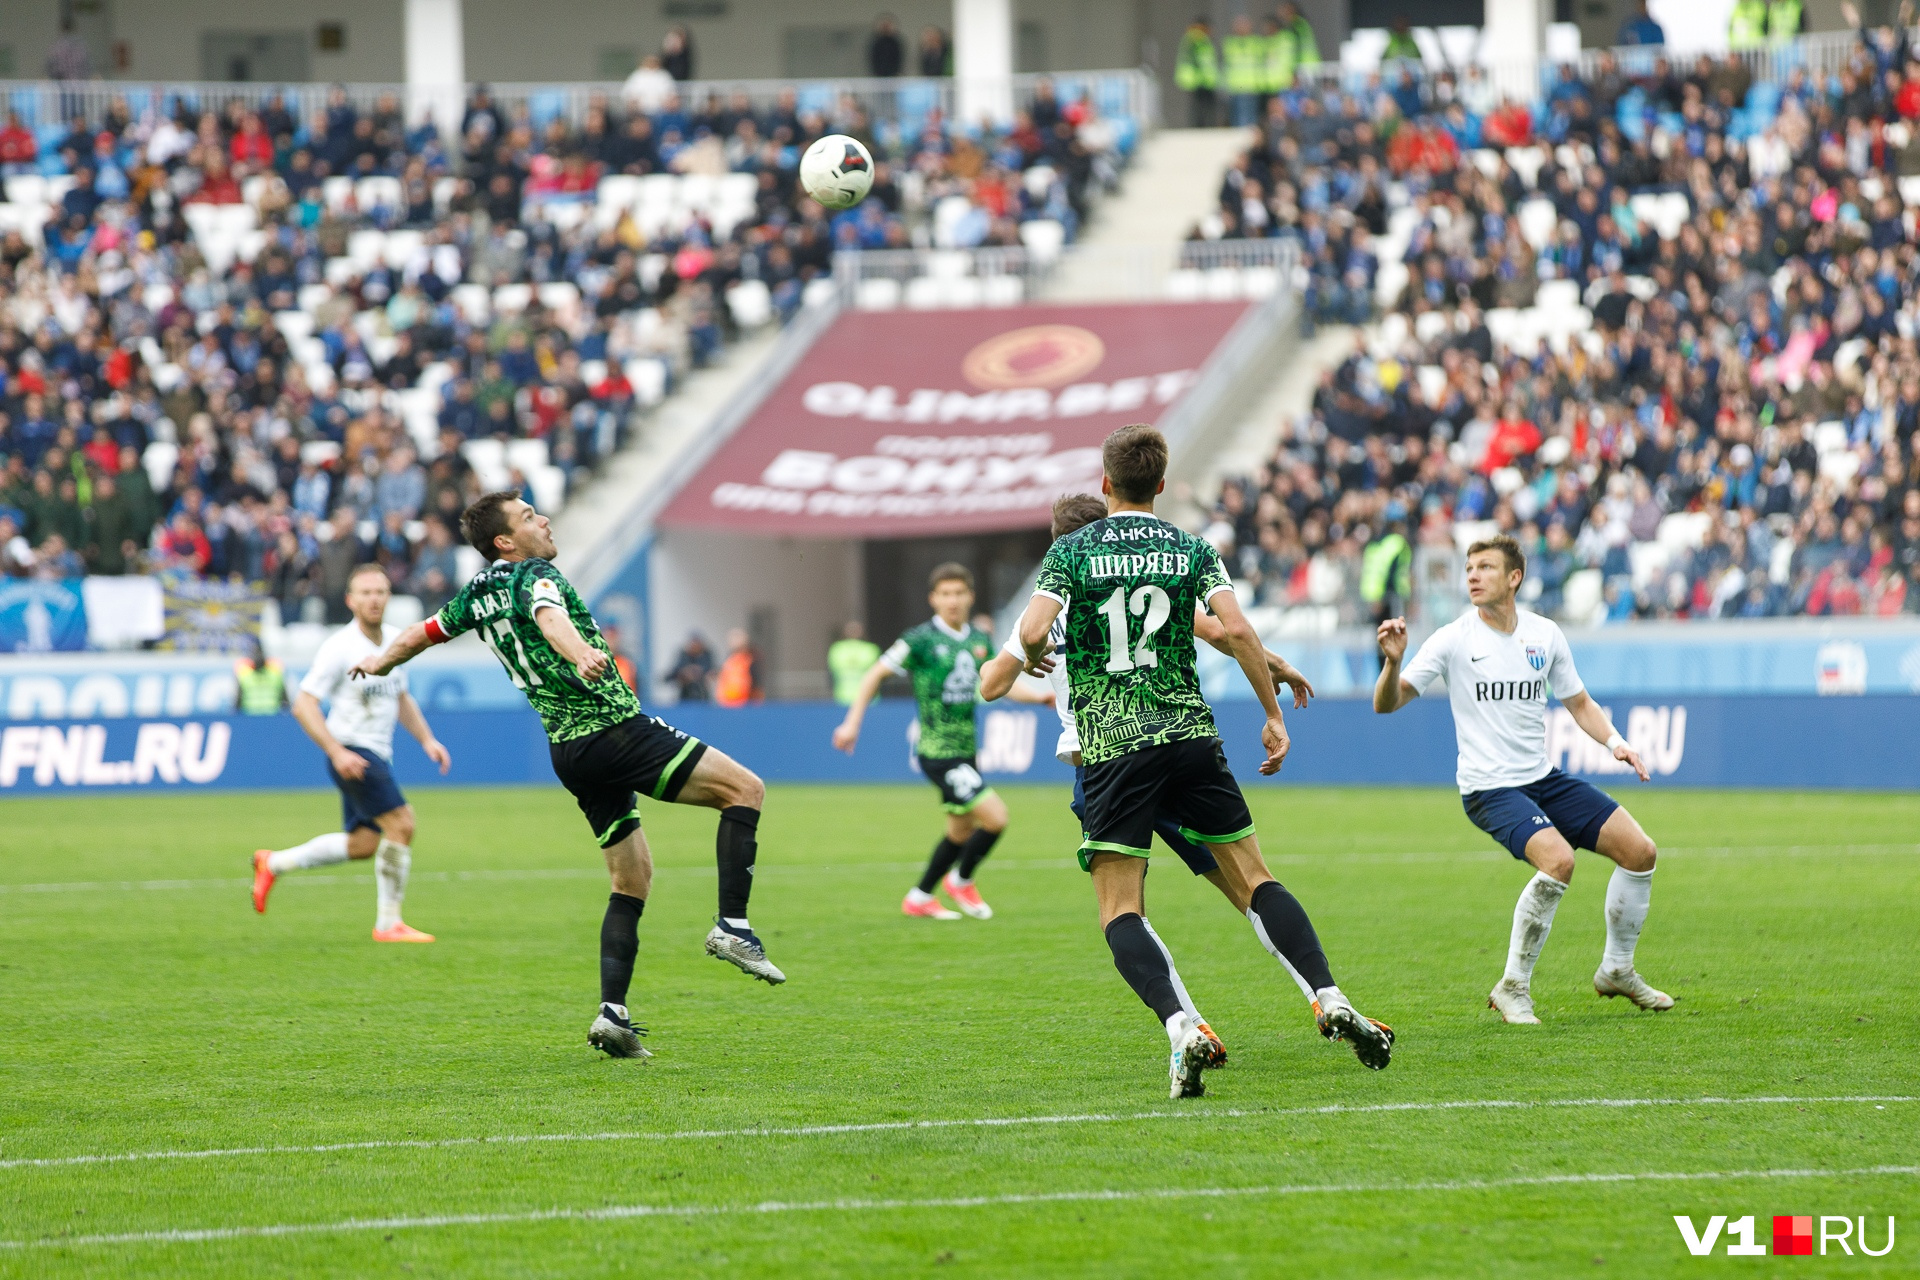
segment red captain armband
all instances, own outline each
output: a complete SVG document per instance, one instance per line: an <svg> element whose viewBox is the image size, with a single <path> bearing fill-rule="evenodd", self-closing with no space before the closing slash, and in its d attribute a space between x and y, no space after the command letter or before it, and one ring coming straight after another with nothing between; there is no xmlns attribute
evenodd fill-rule
<svg viewBox="0 0 1920 1280"><path fill-rule="evenodd" d="M429 644L439 644L447 642L452 638L442 626L436 614L428 617L422 625Z"/></svg>

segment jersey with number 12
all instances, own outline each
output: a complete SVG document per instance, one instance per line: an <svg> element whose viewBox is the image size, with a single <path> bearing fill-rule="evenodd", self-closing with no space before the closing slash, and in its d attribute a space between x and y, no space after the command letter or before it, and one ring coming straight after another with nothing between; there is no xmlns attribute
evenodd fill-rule
<svg viewBox="0 0 1920 1280"><path fill-rule="evenodd" d="M548 560L530 559L516 562L495 561L475 577L426 624L430 638L439 641L476 629L538 714L551 742L569 741L609 727L641 714L640 702L610 661L599 679L589 686L548 641L534 618L538 609L555 607L563 609L587 643L611 655L595 621L573 587Z"/></svg>
<svg viewBox="0 0 1920 1280"><path fill-rule="evenodd" d="M1210 708L1202 696L1196 672L1193 624L1196 606L1232 587L1216 550L1208 543L1148 513L1122 512L1093 523L1055 542L1041 565L1035 592L1061 602L1069 686L1083 760L1092 765L1165 743L1218 736Z"/></svg>

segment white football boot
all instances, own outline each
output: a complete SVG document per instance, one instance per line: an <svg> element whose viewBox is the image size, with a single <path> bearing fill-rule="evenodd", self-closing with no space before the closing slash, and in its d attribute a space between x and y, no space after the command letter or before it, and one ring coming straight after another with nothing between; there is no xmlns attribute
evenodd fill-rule
<svg viewBox="0 0 1920 1280"><path fill-rule="evenodd" d="M646 1028L632 1026L626 1007L603 1002L595 1019L590 1028L587 1039L589 1044L615 1058L632 1058L647 1059L653 1055L639 1043L639 1036L646 1034Z"/></svg>
<svg viewBox="0 0 1920 1280"><path fill-rule="evenodd" d="M705 939L705 952L710 956L731 963L749 975L774 985L784 983L787 977L769 960L757 936L751 933L740 934L717 922Z"/></svg>
<svg viewBox="0 0 1920 1280"><path fill-rule="evenodd" d="M1201 1073L1214 1062L1214 1042L1191 1017L1183 1012L1177 1016L1181 1019L1180 1038L1170 1054L1170 1099L1202 1097L1206 1091Z"/></svg>
<svg viewBox="0 0 1920 1280"><path fill-rule="evenodd" d="M1625 997L1641 1009L1660 1011L1671 1009L1675 1003L1675 999L1666 993L1652 987L1632 968L1623 973L1611 972L1603 968L1594 975L1594 988L1598 996L1606 998Z"/></svg>
<svg viewBox="0 0 1920 1280"><path fill-rule="evenodd" d="M1540 1019L1535 1015L1529 991L1526 986L1513 983L1504 978L1490 992L1488 1006L1496 1009L1507 1024L1540 1025Z"/></svg>

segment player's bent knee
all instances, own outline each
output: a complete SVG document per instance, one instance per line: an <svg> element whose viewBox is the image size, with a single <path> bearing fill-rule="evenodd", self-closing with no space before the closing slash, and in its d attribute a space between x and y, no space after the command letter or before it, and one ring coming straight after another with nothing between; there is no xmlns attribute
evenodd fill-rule
<svg viewBox="0 0 1920 1280"><path fill-rule="evenodd" d="M1527 861L1537 869L1564 884L1570 882L1575 866L1574 850L1557 831L1549 829L1535 835L1526 847Z"/></svg>
<svg viewBox="0 0 1920 1280"><path fill-rule="evenodd" d="M742 766L732 788L735 794L734 805L752 808L757 810L763 807L765 792L765 785L758 775Z"/></svg>

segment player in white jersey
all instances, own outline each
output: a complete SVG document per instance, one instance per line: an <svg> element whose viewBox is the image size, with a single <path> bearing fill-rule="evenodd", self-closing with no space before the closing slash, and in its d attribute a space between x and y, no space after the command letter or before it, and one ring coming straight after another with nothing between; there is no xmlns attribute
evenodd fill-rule
<svg viewBox="0 0 1920 1280"><path fill-rule="evenodd" d="M1514 599L1526 572L1523 552L1513 538L1502 536L1471 544L1465 577L1472 610L1434 632L1402 670L1408 639L1404 618L1388 619L1377 630L1383 665L1373 697L1376 712L1391 713L1423 694L1437 678L1446 680L1458 742L1457 781L1468 817L1516 857L1538 869L1516 905L1505 973L1490 993L1489 1004L1509 1023L1537 1024L1530 994L1531 975L1575 866L1574 849L1594 850L1616 863L1605 898L1606 945L1593 987L1603 997L1624 996L1643 1009L1669 1010L1674 999L1649 985L1634 969L1635 948L1648 911L1657 848L1632 816L1606 793L1552 765L1547 753L1546 714L1549 693L1560 700L1579 727L1647 782L1649 770L1581 685L1565 636L1553 621L1517 607Z"/></svg>
<svg viewBox="0 0 1920 1280"><path fill-rule="evenodd" d="M1205 844L1189 839L1174 818L1163 814L1155 818L1152 831L1194 872L1216 886L1239 914L1247 916L1263 946L1278 960L1301 989L1325 1035L1322 1011L1313 989L1250 907L1250 895L1242 884L1225 873ZM1077 818L1085 817L1084 775L1078 731L1072 706L1065 657L1065 622L1057 617L1048 635L1054 654L1036 674L1050 682L1061 729L1055 748L1056 758L1076 769L1072 810ZM999 654L981 669L980 691L983 700L992 701L1008 693L1025 666L1025 653L1015 630ZM1052 533L1055 541L1107 515L1105 500L1090 494L1065 495L1053 505ZM1211 1066L1225 1065L1227 1054L1224 1045L1197 1009L1177 972L1170 952L1143 916L1142 924L1164 955L1178 1001L1212 1046ZM1305 707L1315 691L1302 674L1270 649L1264 653L1276 687L1291 689L1295 709ZM1194 636L1231 656L1223 624L1203 609L1195 610ZM1317 939L1305 945L1318 949Z"/></svg>
<svg viewBox="0 0 1920 1280"><path fill-rule="evenodd" d="M398 633L382 621L392 593L389 578L378 564L364 564L352 570L345 601L356 620L325 640L301 683L292 710L300 725L327 756L329 774L342 795L343 831L323 834L290 849L254 852L253 906L263 914L275 879L285 872L374 857L378 907L372 937L379 942L431 943L434 937L409 927L401 917L415 823L414 814L394 779L391 767L393 728L398 720L445 775L451 763L448 751L433 735L418 704L407 690L406 672L348 683L349 672L362 658L382 652ZM331 704L323 718L321 702Z"/></svg>

